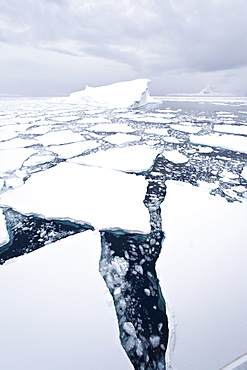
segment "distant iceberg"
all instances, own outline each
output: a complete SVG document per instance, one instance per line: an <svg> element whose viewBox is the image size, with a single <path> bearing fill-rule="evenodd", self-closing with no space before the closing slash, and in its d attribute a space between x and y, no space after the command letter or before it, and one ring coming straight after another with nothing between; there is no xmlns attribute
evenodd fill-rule
<svg viewBox="0 0 247 370"><path fill-rule="evenodd" d="M161 104L161 101L150 96L149 91L149 85L151 81L148 79L134 79L136 80L120 82L100 87L90 87L88 86L83 90L76 92L71 93L69 97L74 100L83 102L85 104L91 106L103 107L112 108L134 108L144 106L148 104Z"/></svg>

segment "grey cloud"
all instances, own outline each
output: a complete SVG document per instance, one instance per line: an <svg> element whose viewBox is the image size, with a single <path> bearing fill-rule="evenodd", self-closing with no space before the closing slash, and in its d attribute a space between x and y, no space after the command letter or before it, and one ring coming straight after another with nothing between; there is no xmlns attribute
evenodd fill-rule
<svg viewBox="0 0 247 370"><path fill-rule="evenodd" d="M43 0L38 2L24 0L20 3L15 0L2 0L3 4L2 11L5 26L3 30L4 41L17 44L30 44L37 47L47 48L77 55L87 53L125 62L131 66L149 70L154 64L162 72L172 69L202 71L207 71L239 67L247 64L246 46L247 38L246 23L247 3L242 0L171 1L156 2L151 0L134 1L124 0L119 2L108 0L80 1L76 0L51 1ZM63 43L65 47L58 46Z"/></svg>
<svg viewBox="0 0 247 370"><path fill-rule="evenodd" d="M247 29L246 24L247 4L245 0L139 0L123 0L119 2L112 0L44 0L1 0L1 5L0 23L1 27L0 39L5 45L26 46L72 56L105 58L113 62L125 64L127 68L131 68L137 76L157 76L170 73L208 73L233 69L247 66Z"/></svg>

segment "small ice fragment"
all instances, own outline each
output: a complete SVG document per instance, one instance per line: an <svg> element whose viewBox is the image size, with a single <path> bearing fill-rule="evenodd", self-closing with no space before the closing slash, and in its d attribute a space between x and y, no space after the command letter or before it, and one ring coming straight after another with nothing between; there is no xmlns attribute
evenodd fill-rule
<svg viewBox="0 0 247 370"><path fill-rule="evenodd" d="M144 291L147 296L151 296L149 295L151 294L149 289L147 288L145 288Z"/></svg>
<svg viewBox="0 0 247 370"><path fill-rule="evenodd" d="M135 265L135 270L142 275L143 275L143 270L142 266L138 265Z"/></svg>
<svg viewBox="0 0 247 370"><path fill-rule="evenodd" d="M128 352L135 347L136 341L135 337L131 336L130 336L124 344L125 350Z"/></svg>
<svg viewBox="0 0 247 370"><path fill-rule="evenodd" d="M154 348L158 347L160 343L160 337L155 335L151 335L149 339L151 344Z"/></svg>
<svg viewBox="0 0 247 370"><path fill-rule="evenodd" d="M126 322L123 324L123 328L125 332L131 336L137 337L136 336L136 334L134 326L131 322Z"/></svg>

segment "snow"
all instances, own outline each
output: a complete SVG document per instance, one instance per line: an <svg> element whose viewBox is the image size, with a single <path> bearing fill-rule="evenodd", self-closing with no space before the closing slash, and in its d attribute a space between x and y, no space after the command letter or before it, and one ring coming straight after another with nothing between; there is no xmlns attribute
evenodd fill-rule
<svg viewBox="0 0 247 370"><path fill-rule="evenodd" d="M247 153L247 137L242 136L228 135L223 135L221 136L217 134L212 134L214 135L206 135L202 136L190 135L190 140L192 143L201 144L209 146L232 150L237 151L244 153Z"/></svg>
<svg viewBox="0 0 247 370"><path fill-rule="evenodd" d="M171 181L167 181L167 194L165 200L161 206L163 226L166 236L160 256L156 264L163 294L174 312L176 323L176 343L174 351L171 355L171 361L174 368L179 370L196 369L204 370L220 368L233 359L245 353L247 338L247 322L246 299L243 287L247 278L246 261L247 256L246 243L247 234L246 221L247 203L229 203L221 197L214 197L198 188L188 184Z"/></svg>
<svg viewBox="0 0 247 370"><path fill-rule="evenodd" d="M228 125L227 125L214 125L214 130L220 132L227 133L231 133L239 135L247 135L247 126Z"/></svg>
<svg viewBox="0 0 247 370"><path fill-rule="evenodd" d="M11 172L15 170L20 168L24 161L31 155L36 152L33 149L29 148L17 148L19 149L0 150L0 175L6 173L7 171Z"/></svg>
<svg viewBox="0 0 247 370"><path fill-rule="evenodd" d="M153 123L162 124L166 124L171 122L171 120L170 118L166 118L153 116L141 116L139 117L135 117L134 120L138 122Z"/></svg>
<svg viewBox="0 0 247 370"><path fill-rule="evenodd" d="M97 124L87 129L88 130L89 130L97 132L117 132L121 133L132 132L135 130L133 128L126 124L112 123L106 124L108 123L100 123L102 124Z"/></svg>
<svg viewBox="0 0 247 370"><path fill-rule="evenodd" d="M73 163L60 163L59 165L42 172L35 173L26 181L24 185L14 190L10 190L2 195L1 200L1 204L11 207L24 214L31 214L42 215L42 217L52 219L71 219L80 222L85 222L90 224L97 229L116 228L147 233L150 231L149 218L149 213L143 203L146 191L147 183L143 177L102 168L84 166Z"/></svg>
<svg viewBox="0 0 247 370"><path fill-rule="evenodd" d="M80 121L79 121L80 123L87 124L97 124L95 123L100 124L111 123L111 120L103 117L85 117Z"/></svg>
<svg viewBox="0 0 247 370"><path fill-rule="evenodd" d="M36 140L27 140L19 138L13 138L13 139L8 141L2 142L0 144L0 150L14 149L19 148L23 148L29 146L34 145L38 143Z"/></svg>
<svg viewBox="0 0 247 370"><path fill-rule="evenodd" d="M163 135L167 136L168 134L168 128L153 128L149 129L146 129L145 132L151 134Z"/></svg>
<svg viewBox="0 0 247 370"><path fill-rule="evenodd" d="M213 148L209 147L200 147L199 150L200 153L209 153L213 152Z"/></svg>
<svg viewBox="0 0 247 370"><path fill-rule="evenodd" d="M185 125L177 124L173 124L169 126L171 127L170 128L175 130L184 132L189 133L194 133L194 134L199 132L201 129L201 127Z"/></svg>
<svg viewBox="0 0 247 370"><path fill-rule="evenodd" d="M64 129L60 131L52 131L44 135L37 137L37 140L44 145L58 144L65 144L69 143L83 140L83 137L79 133L75 133L69 130L64 130Z"/></svg>
<svg viewBox="0 0 247 370"><path fill-rule="evenodd" d="M156 157L159 153L159 151L155 149L149 147L145 145L135 145L126 147L109 149L105 151L101 151L72 159L71 162L74 162L89 165L97 166L114 169L122 171L131 172L138 172L147 171L153 164Z"/></svg>
<svg viewBox="0 0 247 370"><path fill-rule="evenodd" d="M180 142L177 138L173 137L163 137L163 140L170 143L175 143L176 144Z"/></svg>
<svg viewBox="0 0 247 370"><path fill-rule="evenodd" d="M9 241L9 237L8 232L6 228L6 224L4 215L2 211L2 209L0 209L0 248L4 245L8 243Z"/></svg>
<svg viewBox="0 0 247 370"><path fill-rule="evenodd" d="M120 82L105 86L97 87L96 88L92 87L86 86L85 90L80 91L76 92L70 94L70 99L77 101L81 101L84 105L91 106L114 108L127 108L132 106L136 107L145 105L151 103L162 103L158 100L150 97L149 92L149 86L150 80L146 79L136 79L136 80Z"/></svg>
<svg viewBox="0 0 247 370"><path fill-rule="evenodd" d="M121 145L122 144L131 142L138 141L141 139L141 136L135 135L131 135L119 133L116 134L109 137L105 138L106 141L110 143L115 144Z"/></svg>
<svg viewBox="0 0 247 370"><path fill-rule="evenodd" d="M186 163L188 160L188 158L184 155L178 151L174 150L170 150L172 151L165 151L163 152L163 156L168 160L174 163Z"/></svg>
<svg viewBox="0 0 247 370"><path fill-rule="evenodd" d="M95 369L124 370L133 368L120 344L117 321L113 306L112 299L98 270L100 255L100 237L98 232L87 231L59 241L30 254L15 259L0 268L0 287L1 303L0 307L1 327L0 336L1 358L1 365L2 369L20 370L29 369L42 370L46 369L59 370Z"/></svg>
<svg viewBox="0 0 247 370"><path fill-rule="evenodd" d="M83 141L67 144L56 146L50 146L49 149L58 154L60 157L68 159L81 154L86 151L92 149L96 148L100 145L97 141L93 140Z"/></svg>
<svg viewBox="0 0 247 370"><path fill-rule="evenodd" d="M23 165L27 167L30 166L35 166L41 164L42 164L53 161L55 157L54 154L48 151L47 152L43 151L42 153L36 153L30 156L23 164Z"/></svg>
<svg viewBox="0 0 247 370"><path fill-rule="evenodd" d="M242 171L241 174L241 175L247 182L247 166L245 166Z"/></svg>

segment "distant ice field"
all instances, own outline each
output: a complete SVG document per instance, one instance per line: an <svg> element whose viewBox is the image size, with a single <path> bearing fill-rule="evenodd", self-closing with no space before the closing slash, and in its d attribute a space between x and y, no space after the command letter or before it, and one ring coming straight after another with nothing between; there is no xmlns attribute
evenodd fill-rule
<svg viewBox="0 0 247 370"><path fill-rule="evenodd" d="M63 369L77 370L81 366L88 369L100 366L102 370L133 368L120 343L118 325L111 298L99 272L100 246L100 234L104 231L142 238L154 228L165 233L162 250L157 262L157 271L163 296L167 304L170 332L166 363L160 364L165 370L218 370L245 353L247 340L247 300L245 296L247 273L244 263L247 259L246 231L247 205L247 98L186 96L158 97L160 104L128 107L98 106L67 98L0 98L0 260L19 229L23 219L38 218L90 225L93 230L73 235L61 233L61 240L53 241L52 231L40 230L35 242L47 240L37 252L27 249L24 255L9 259L0 268L0 294L5 300L0 306L0 315L4 323L0 335L0 356L6 369L17 370L30 368L59 370ZM131 328L128 348L141 354L141 346L133 329L134 324L129 323L124 327ZM132 268L138 279L143 274L142 259ZM125 253L118 268L132 265L129 254ZM152 336L148 345L159 347L159 337ZM143 293L147 298L151 291L147 285ZM148 247L145 243L138 251L139 255ZM28 234L32 224L22 230ZM150 245L155 251L155 238ZM121 283L114 295L120 294ZM59 361L59 353L62 348L62 355ZM8 218L10 213L15 220ZM32 295L37 302L32 302Z"/></svg>

